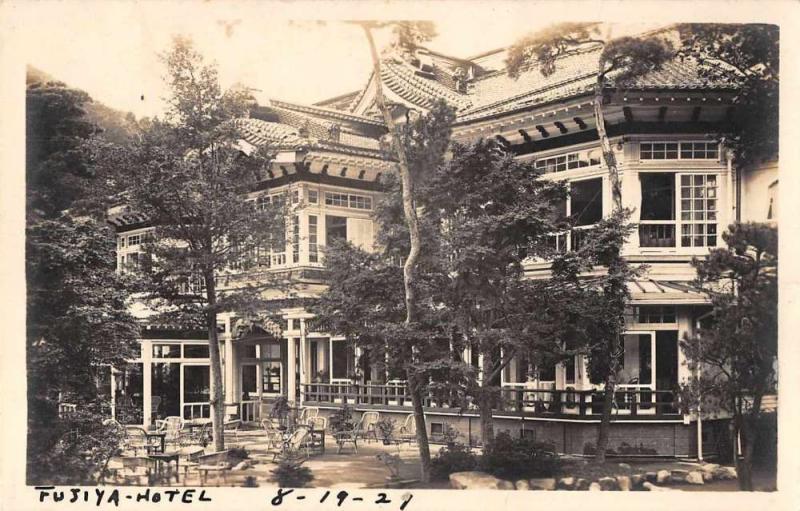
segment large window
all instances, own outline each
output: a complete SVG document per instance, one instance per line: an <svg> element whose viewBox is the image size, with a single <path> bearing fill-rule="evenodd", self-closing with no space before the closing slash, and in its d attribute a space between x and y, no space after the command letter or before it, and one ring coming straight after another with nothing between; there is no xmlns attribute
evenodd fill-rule
<svg viewBox="0 0 800 511"><path fill-rule="evenodd" d="M667 173L640 173L641 193L639 237L641 247L676 247L677 233L680 233L680 247L714 247L717 243L718 182L715 174L686 174L669 172ZM676 200L676 189L679 195Z"/></svg>
<svg viewBox="0 0 800 511"><path fill-rule="evenodd" d="M155 419L162 419L169 416L180 416L180 363L168 363L158 362L151 365L151 383L152 387L151 408L152 417Z"/></svg>
<svg viewBox="0 0 800 511"><path fill-rule="evenodd" d="M338 216L326 215L326 245L330 245L337 239L347 240L347 218Z"/></svg>
<svg viewBox="0 0 800 511"><path fill-rule="evenodd" d="M599 165L600 163L599 151L594 150L578 152L537 159L535 162L535 168L541 170L546 173L557 172L578 168Z"/></svg>
<svg viewBox="0 0 800 511"><path fill-rule="evenodd" d="M309 233L308 237L309 251L309 262L314 263L318 262L318 221L317 216L313 215L308 216Z"/></svg>
<svg viewBox="0 0 800 511"><path fill-rule="evenodd" d="M292 263L299 263L300 235L299 228L300 230L299 217L296 215L292 217Z"/></svg>
<svg viewBox="0 0 800 511"><path fill-rule="evenodd" d="M352 347L344 340L331 342L332 374L332 378L337 379L347 379L354 370L354 355Z"/></svg>
<svg viewBox="0 0 800 511"><path fill-rule="evenodd" d="M717 246L717 183L715 175L694 174L696 175L680 175L681 201L681 247L688 247Z"/></svg>
<svg viewBox="0 0 800 511"><path fill-rule="evenodd" d="M571 182L570 186L570 214L575 220L575 225L580 226L592 225L602 219L603 210L602 189L602 178Z"/></svg>
<svg viewBox="0 0 800 511"><path fill-rule="evenodd" d="M184 376L184 403L205 403L209 402L210 396L210 388L209 365L185 365L183 366Z"/></svg>

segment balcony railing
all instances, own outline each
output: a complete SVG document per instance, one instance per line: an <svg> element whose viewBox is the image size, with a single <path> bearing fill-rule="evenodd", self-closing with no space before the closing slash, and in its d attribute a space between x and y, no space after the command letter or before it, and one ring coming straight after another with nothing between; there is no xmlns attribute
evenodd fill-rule
<svg viewBox="0 0 800 511"><path fill-rule="evenodd" d="M511 414L523 416L597 418L602 414L603 391L587 390L559 390L512 388L502 388L494 406L495 414ZM383 385L340 383L302 384L305 402L319 404L348 404L354 406L374 407L411 406L411 400L404 385ZM673 391L643 389L620 389L615 392L612 412L617 419L647 416L676 416L680 414L677 397ZM429 396L423 399L423 405L428 408L460 408L459 402L446 396Z"/></svg>
<svg viewBox="0 0 800 511"><path fill-rule="evenodd" d="M640 247L676 247L675 227L675 223L666 223L641 223L639 226L639 235Z"/></svg>

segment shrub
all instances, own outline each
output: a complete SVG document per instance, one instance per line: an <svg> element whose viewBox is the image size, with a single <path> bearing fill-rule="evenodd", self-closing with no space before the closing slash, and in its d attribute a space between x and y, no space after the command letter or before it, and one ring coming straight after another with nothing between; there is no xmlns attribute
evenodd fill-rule
<svg viewBox="0 0 800 511"><path fill-rule="evenodd" d="M352 416L352 408L345 403L342 407L329 417L329 424L331 432L334 433L341 431L349 430L353 428L354 424Z"/></svg>
<svg viewBox="0 0 800 511"><path fill-rule="evenodd" d="M310 481L315 479L309 468L302 466L305 460L300 453L292 451L288 451L281 455L277 467L271 471L272 476L270 481L277 482L281 488L302 488L307 486Z"/></svg>
<svg viewBox="0 0 800 511"><path fill-rule="evenodd" d="M442 448L436 456L431 461L431 476L435 479L447 479L451 473L474 470L478 464L478 458L472 453L471 449L463 444L454 442Z"/></svg>
<svg viewBox="0 0 800 511"><path fill-rule="evenodd" d="M396 420L389 418L383 418L378 421L375 426L378 433L383 441L387 442L393 438L396 425Z"/></svg>
<svg viewBox="0 0 800 511"><path fill-rule="evenodd" d="M229 458L233 460L245 460L249 458L249 452L244 448L231 448L228 452Z"/></svg>
<svg viewBox="0 0 800 511"><path fill-rule="evenodd" d="M512 439L507 433L499 433L485 449L481 461L482 469L496 476L507 479L530 477L552 477L558 473L560 466L560 461L553 446L549 444L535 442L531 439L527 438Z"/></svg>

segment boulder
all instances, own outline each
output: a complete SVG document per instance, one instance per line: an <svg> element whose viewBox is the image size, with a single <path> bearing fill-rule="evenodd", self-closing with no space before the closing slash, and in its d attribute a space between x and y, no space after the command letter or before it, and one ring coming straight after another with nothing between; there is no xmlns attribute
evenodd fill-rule
<svg viewBox="0 0 800 511"><path fill-rule="evenodd" d="M656 482L660 484L663 484L670 481L671 476L671 472L667 470L659 470L656 474Z"/></svg>
<svg viewBox="0 0 800 511"><path fill-rule="evenodd" d="M551 491L556 489L556 480L553 478L537 478L529 480L530 486L532 490L542 490Z"/></svg>
<svg viewBox="0 0 800 511"><path fill-rule="evenodd" d="M635 474L630 477L631 481L631 484L633 488L637 488L641 486L644 481L645 483L646 479L644 474Z"/></svg>
<svg viewBox="0 0 800 511"><path fill-rule="evenodd" d="M449 478L451 487L455 489L499 489L499 484L501 480L489 474L476 471L467 471L465 472L458 472L450 474Z"/></svg>
<svg viewBox="0 0 800 511"><path fill-rule="evenodd" d="M593 482L589 485L588 490L591 491L602 491L602 488L599 483L595 482Z"/></svg>
<svg viewBox="0 0 800 511"><path fill-rule="evenodd" d="M590 482L586 479L582 478L578 478L575 483L575 489L581 491L588 490L590 486Z"/></svg>
<svg viewBox="0 0 800 511"><path fill-rule="evenodd" d="M515 486L516 490L531 490L531 486L527 480L522 479L515 482Z"/></svg>
<svg viewBox="0 0 800 511"><path fill-rule="evenodd" d="M736 468L727 466L723 466L725 467L720 467L713 471L713 474L716 479L727 480L736 479L737 475Z"/></svg>
<svg viewBox="0 0 800 511"><path fill-rule="evenodd" d="M558 489L571 490L575 489L576 482L574 477L565 477L558 480L557 487Z"/></svg>
<svg viewBox="0 0 800 511"><path fill-rule="evenodd" d="M643 483L643 489L646 491L670 491L670 489L668 488L658 486L653 484L648 481L647 481Z"/></svg>
<svg viewBox="0 0 800 511"><path fill-rule="evenodd" d="M701 472L704 482L709 482L714 480L714 475L712 472L702 471Z"/></svg>
<svg viewBox="0 0 800 511"><path fill-rule="evenodd" d="M612 477L603 477L597 481L603 491L612 491L618 489L616 479Z"/></svg>
<svg viewBox="0 0 800 511"><path fill-rule="evenodd" d="M632 468L629 464L625 463L619 463L618 465L620 469L627 470L631 470Z"/></svg>
<svg viewBox="0 0 800 511"><path fill-rule="evenodd" d="M649 482L654 483L657 481L657 473L655 472L646 472L645 475L645 480Z"/></svg>
<svg viewBox="0 0 800 511"><path fill-rule="evenodd" d="M687 475L685 481L690 484L699 485L704 484L703 472L699 471L690 471Z"/></svg>
<svg viewBox="0 0 800 511"><path fill-rule="evenodd" d="M632 487L632 481L630 477L626 476L616 476L616 482L619 490L624 491L630 491Z"/></svg>
<svg viewBox="0 0 800 511"><path fill-rule="evenodd" d="M515 485L513 482L506 480L500 480L497 484L497 488L501 490L515 490Z"/></svg>
<svg viewBox="0 0 800 511"><path fill-rule="evenodd" d="M234 471L239 471L249 469L251 466L250 462L246 460L243 460L237 464L231 469Z"/></svg>
<svg viewBox="0 0 800 511"><path fill-rule="evenodd" d="M670 481L674 483L685 483L689 472L685 470L676 469L671 471L670 476Z"/></svg>
<svg viewBox="0 0 800 511"><path fill-rule="evenodd" d="M716 470L720 468L719 464L710 463L706 463L700 466L700 470L706 473L712 473Z"/></svg>

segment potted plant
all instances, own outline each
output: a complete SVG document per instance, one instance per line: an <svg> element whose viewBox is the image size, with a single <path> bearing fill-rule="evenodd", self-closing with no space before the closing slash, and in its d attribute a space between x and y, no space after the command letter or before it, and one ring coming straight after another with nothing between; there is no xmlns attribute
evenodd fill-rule
<svg viewBox="0 0 800 511"><path fill-rule="evenodd" d="M384 445L389 445L393 437L396 426L396 420L389 418L382 418L375 423L376 429L381 438Z"/></svg>
<svg viewBox="0 0 800 511"><path fill-rule="evenodd" d="M287 426L287 420L291 407L286 396L281 395L274 400L270 411L269 417L273 419L277 419L281 426Z"/></svg>

